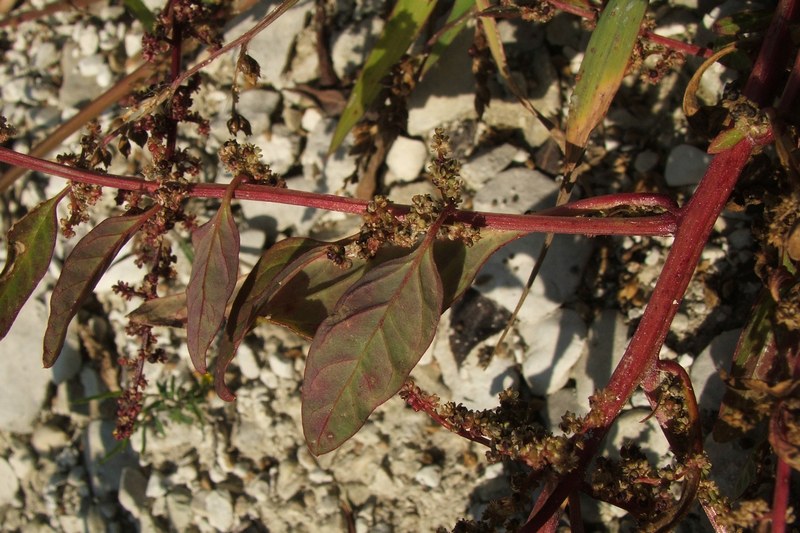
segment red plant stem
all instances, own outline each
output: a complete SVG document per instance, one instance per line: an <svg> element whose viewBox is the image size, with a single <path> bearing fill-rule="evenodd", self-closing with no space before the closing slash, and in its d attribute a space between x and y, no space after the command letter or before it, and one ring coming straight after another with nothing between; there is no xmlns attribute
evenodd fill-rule
<svg viewBox="0 0 800 533"><path fill-rule="evenodd" d="M547 497L546 501L521 531L537 531L558 509L561 503L580 480L585 469L596 452L614 420L641 381L651 385L654 381L659 351L687 288L713 225L727 200L754 148L771 140L770 136L757 141L746 137L732 148L715 156L692 198L682 210L673 245L639 325L605 389L596 395L597 401L592 410L599 416L593 416L583 429L579 464L575 470L563 478Z"/></svg>
<svg viewBox="0 0 800 533"><path fill-rule="evenodd" d="M712 49L684 42L657 34L648 30L643 33L646 39L652 42L688 55L706 58L710 57L715 52Z"/></svg>
<svg viewBox="0 0 800 533"><path fill-rule="evenodd" d="M772 520L771 529L772 533L784 533L786 530L786 514L789 498L789 484L791 473L791 467L782 459L778 456L772 506Z"/></svg>
<svg viewBox="0 0 800 533"><path fill-rule="evenodd" d="M800 53L795 57L795 61L782 95L777 110L777 116L783 116L796 110L800 94Z"/></svg>
<svg viewBox="0 0 800 533"><path fill-rule="evenodd" d="M679 209L673 198L666 195L651 193L618 193L607 195L571 201L568 208L560 206L539 211L538 214L546 214L550 215L565 214L580 215L581 210L589 211L610 210L617 208L660 208L666 211L677 215Z"/></svg>
<svg viewBox="0 0 800 533"><path fill-rule="evenodd" d="M182 65L182 25L176 21L174 13L172 13L171 59L169 77L169 81L172 82L180 76ZM165 156L167 160L170 160L174 154L177 140L177 130L178 122L170 112L169 121L169 126L166 145L166 152Z"/></svg>
<svg viewBox="0 0 800 533"><path fill-rule="evenodd" d="M763 106L769 106L777 92L777 85L780 80L784 66L788 63L789 55L793 47L786 44L790 42L790 25L798 16L799 7L797 0L780 0L766 33L757 58L744 90L744 94L750 99Z"/></svg>
<svg viewBox="0 0 800 533"><path fill-rule="evenodd" d="M665 213L655 216L624 218L620 217L598 218L581 218L572 216L522 215L460 211L455 211L450 220L506 231L557 233L593 235L671 235L676 228L676 217L671 213ZM70 167L19 153L4 147L0 147L0 161L78 182L152 194L160 187L159 183L128 176L119 176ZM233 198L301 206L355 214L362 214L368 205L367 201L351 198L242 183L235 191ZM221 198L226 194L227 184L189 184L188 197ZM393 210L398 216L408 212L409 206L394 206Z"/></svg>

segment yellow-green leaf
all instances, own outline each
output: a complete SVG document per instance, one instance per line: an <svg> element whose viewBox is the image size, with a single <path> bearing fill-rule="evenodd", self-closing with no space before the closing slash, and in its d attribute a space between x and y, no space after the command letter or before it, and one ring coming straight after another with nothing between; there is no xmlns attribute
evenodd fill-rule
<svg viewBox="0 0 800 533"><path fill-rule="evenodd" d="M592 34L578 74L578 80L570 101L566 133L566 154L568 166L577 164L591 132L605 116L624 76L635 45L648 4L647 0L610 0L601 14L596 27Z"/></svg>
<svg viewBox="0 0 800 533"><path fill-rule="evenodd" d="M449 47L458 35L464 28L467 22L471 17L467 16L470 11L475 5L475 0L455 0L450 13L444 25L444 29L433 45L430 53L425 61L420 73L420 77L423 77L433 65L437 63L445 49Z"/></svg>
<svg viewBox="0 0 800 533"><path fill-rule="evenodd" d="M378 41L367 59L350 96L348 103L340 118L333 136L329 152L335 151L355 124L360 119L381 90L381 80L408 49L436 6L436 0L398 0Z"/></svg>

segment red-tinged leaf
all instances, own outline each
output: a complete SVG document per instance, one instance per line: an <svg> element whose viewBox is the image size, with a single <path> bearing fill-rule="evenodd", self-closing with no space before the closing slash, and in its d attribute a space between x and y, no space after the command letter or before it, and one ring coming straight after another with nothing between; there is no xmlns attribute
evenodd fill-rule
<svg viewBox="0 0 800 533"><path fill-rule="evenodd" d="M345 291L363 275L367 269L374 268L385 262L408 254L408 248L386 247L380 250L377 255L369 260L354 259L350 268L343 270L334 263L324 254L309 257L301 271L288 280L276 294L259 310L259 315L264 316L271 321L289 328L299 335L311 339L324 319L332 313L337 303Z"/></svg>
<svg viewBox="0 0 800 533"><path fill-rule="evenodd" d="M481 228L480 233L481 237L473 246L469 247L459 241L439 240L434 243L434 255L443 285L443 309L446 309L468 289L483 265L499 248L527 234L525 232L499 231L488 228Z"/></svg>
<svg viewBox="0 0 800 533"><path fill-rule="evenodd" d="M42 202L12 226L7 235L8 243L6 263L0 277L0 340L7 334L20 310L32 293L47 270L51 260L57 235L57 223L56 206L69 189L66 189L53 198Z"/></svg>
<svg viewBox="0 0 800 533"><path fill-rule="evenodd" d="M752 380L769 381L778 356L774 326L772 322L776 306L774 301L767 290L763 289L740 336L733 358L730 375L733 380L741 381ZM713 431L714 439L720 442L729 441L741 435L741 429L728 423L730 419L743 409L749 401L747 391L728 388L725 393Z"/></svg>
<svg viewBox="0 0 800 533"><path fill-rule="evenodd" d="M192 238L195 254L191 276L187 289L187 341L189 354L197 371L204 374L207 370L206 365L206 352L223 323L228 300L233 292L237 280L240 242L238 230L232 215L229 201L224 201L212 219L194 232Z"/></svg>
<svg viewBox="0 0 800 533"><path fill-rule="evenodd" d="M49 318L43 344L44 351L43 360L44 366L49 367L54 364L62 349L68 325L122 247L155 212L157 208L153 208L144 213L109 218L101 222L79 241L64 263L61 274L53 290L51 298Z"/></svg>
<svg viewBox="0 0 800 533"><path fill-rule="evenodd" d="M354 434L363 424L374 409L396 393L431 342L440 317L443 294L441 281L434 261L432 244L426 239L417 249L408 255L384 263L369 271L342 296L333 313L320 326L309 350L302 396L302 416L305 438L312 453L319 455L332 451Z"/></svg>
<svg viewBox="0 0 800 533"><path fill-rule="evenodd" d="M289 280L258 312L271 322L287 327L300 336L311 339L324 319L332 313L337 302L348 288L365 273L365 261L359 261L345 271L324 256L320 255L311 262L300 272Z"/></svg>
<svg viewBox="0 0 800 533"><path fill-rule="evenodd" d="M285 283L302 270L305 265L319 256L327 253L327 243L301 238L291 238L279 242L265 252L247 276L233 303L226 327L221 339L215 364L215 388L219 397L226 401L232 401L235 397L225 385L224 376L228 366L234 357L239 345L256 320L260 309Z"/></svg>
<svg viewBox="0 0 800 533"><path fill-rule="evenodd" d="M156 326L163 326L179 328L185 328L188 320L187 301L186 293L183 292L148 300L127 315L128 319L137 324ZM226 313L229 313L232 306L232 299L237 293L247 276L239 276L232 297L227 304Z"/></svg>

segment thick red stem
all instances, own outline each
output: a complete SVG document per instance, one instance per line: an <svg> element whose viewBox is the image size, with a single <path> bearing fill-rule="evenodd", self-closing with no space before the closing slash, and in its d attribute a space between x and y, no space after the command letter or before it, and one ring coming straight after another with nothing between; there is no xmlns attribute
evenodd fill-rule
<svg viewBox="0 0 800 533"><path fill-rule="evenodd" d="M717 155L712 161L694 195L682 210L674 242L647 307L622 359L616 368L606 388L598 394L593 410L599 416L591 417L593 422L585 427L582 436L580 463L574 471L561 480L538 511L521 531L538 531L557 510L569 493L579 483L588 464L597 451L612 423L632 394L642 381L653 383L648 377L657 371L658 354L689 283L712 228L757 143L750 138L746 138L730 149ZM771 139L760 139L758 143L765 143Z"/></svg>
<svg viewBox="0 0 800 533"><path fill-rule="evenodd" d="M799 9L797 0L780 0L765 36L750 76L745 87L744 94L751 100L762 106L770 106L777 93L778 85L784 68L787 64L793 47L787 44L790 40L790 25L798 16Z"/></svg>

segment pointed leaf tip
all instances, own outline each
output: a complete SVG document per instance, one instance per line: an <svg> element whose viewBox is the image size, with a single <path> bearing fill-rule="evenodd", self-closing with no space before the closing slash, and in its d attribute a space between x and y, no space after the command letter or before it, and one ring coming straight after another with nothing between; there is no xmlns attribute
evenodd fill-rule
<svg viewBox="0 0 800 533"><path fill-rule="evenodd" d="M206 352L223 324L227 304L236 285L238 270L240 240L239 233L231 212L229 201L224 201L211 220L196 230L192 237L195 254L191 277L187 289L187 340L188 350L193 363L198 372L206 373Z"/></svg>
<svg viewBox="0 0 800 533"><path fill-rule="evenodd" d="M56 206L69 189L65 189L53 198L42 202L11 227L7 236L7 259L0 277L0 339L4 338L10 329L19 312L47 271L52 257L57 235L57 221Z"/></svg>
<svg viewBox="0 0 800 533"><path fill-rule="evenodd" d="M432 340L440 317L443 295L442 283L434 261L432 245L426 240L409 255L388 261L372 269L344 293L332 314L322 322L310 347L305 372L302 403L302 419L306 441L312 453L319 455L332 451L352 436L362 426L373 410L397 392Z"/></svg>
<svg viewBox="0 0 800 533"><path fill-rule="evenodd" d="M52 292L48 322L43 344L43 362L45 367L51 367L59 356L66 336L67 327L81 306L123 246L156 211L159 207L154 207L144 213L112 217L101 222L79 241L65 261L61 274Z"/></svg>

